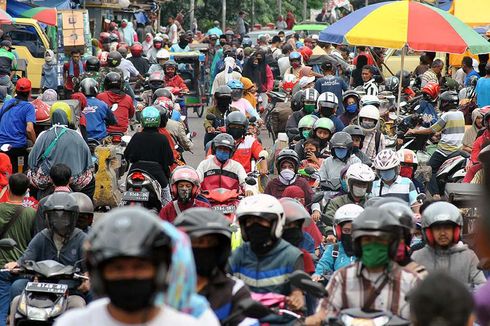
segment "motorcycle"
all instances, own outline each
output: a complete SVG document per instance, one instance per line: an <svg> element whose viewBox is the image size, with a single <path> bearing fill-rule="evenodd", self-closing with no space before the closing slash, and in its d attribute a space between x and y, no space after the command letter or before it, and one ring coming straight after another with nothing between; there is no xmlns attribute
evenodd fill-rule
<svg viewBox="0 0 490 326"><path fill-rule="evenodd" d="M52 325L56 319L67 310L69 292L68 285L60 283L61 280L88 280L88 277L78 274L79 268L72 266L61 264L53 260L38 261L40 262L26 261L20 268L12 270L23 275L34 276L35 282L28 282L20 297L19 303L16 309L14 325L34 324L37 325Z"/></svg>
<svg viewBox="0 0 490 326"><path fill-rule="evenodd" d="M160 184L150 174L143 170L139 169L134 169L126 176L126 190L123 194L121 204L123 206L141 206L154 211L158 213L162 207L162 189Z"/></svg>
<svg viewBox="0 0 490 326"><path fill-rule="evenodd" d="M277 126L274 126L273 122L275 114L278 114L275 106L279 103L286 103L288 100L288 94L280 92L271 91L267 93L269 99L267 106L264 111L266 111L264 121L270 137L271 137L273 142L277 139L278 132L282 132L285 130L277 130Z"/></svg>
<svg viewBox="0 0 490 326"><path fill-rule="evenodd" d="M394 326L407 326L411 324L410 321L401 318L387 311L376 310L368 311L364 311L358 308L353 308L349 309L345 309L341 311L338 317L334 318L330 318L326 325L333 326L350 326L359 325Z"/></svg>
<svg viewBox="0 0 490 326"><path fill-rule="evenodd" d="M441 166L438 170L436 174L436 179L441 193L443 192L447 183L461 183L467 173L465 168L468 163L469 159L469 154L462 151L458 151L448 156L445 162Z"/></svg>
<svg viewBox="0 0 490 326"><path fill-rule="evenodd" d="M237 190L233 189L232 190L223 188L210 189L212 190L203 191L203 195L208 199L212 207L212 209L221 213L226 216L230 223L235 222L235 212L241 197Z"/></svg>

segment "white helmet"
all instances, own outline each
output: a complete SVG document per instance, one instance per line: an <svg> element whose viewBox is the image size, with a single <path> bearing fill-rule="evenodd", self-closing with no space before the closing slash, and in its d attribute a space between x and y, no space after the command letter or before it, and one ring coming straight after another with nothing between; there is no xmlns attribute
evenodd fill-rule
<svg viewBox="0 0 490 326"><path fill-rule="evenodd" d="M170 58L170 53L165 49L160 49L156 54L156 60L165 59L169 60Z"/></svg>
<svg viewBox="0 0 490 326"><path fill-rule="evenodd" d="M358 119L358 125L365 131L369 131L367 132L374 130L377 126L378 122L380 118L380 114L378 108L373 105L366 105L361 108L359 112ZM363 125L362 120L362 118L367 118L372 119L376 121L376 124L373 126L368 126L364 123Z"/></svg>
<svg viewBox="0 0 490 326"><path fill-rule="evenodd" d="M373 162L373 166L378 170L382 171L383 170L387 170L398 167L400 165L400 161L396 152L393 151L388 149L385 149L378 153L375 158Z"/></svg>
<svg viewBox="0 0 490 326"><path fill-rule="evenodd" d="M285 216L283 207L278 199L270 195L264 194L252 195L241 200L236 210L236 215L242 231L242 236L244 241L248 241L248 237L245 231L244 222L249 216L256 216L268 220L272 222L271 237L275 240L281 238L283 232L283 228L285 224Z"/></svg>
<svg viewBox="0 0 490 326"><path fill-rule="evenodd" d="M334 235L340 240L342 233L341 228L341 224L345 222L351 222L355 220L364 210L361 206L354 204L346 204L337 209L334 216Z"/></svg>
<svg viewBox="0 0 490 326"><path fill-rule="evenodd" d="M317 98L318 100L319 95L318 91L317 91L313 88L309 88L304 91L304 102L312 102L317 103Z"/></svg>
<svg viewBox="0 0 490 326"><path fill-rule="evenodd" d="M337 96L333 93L331 92L325 92L321 94L320 94L317 100L317 111L320 111L321 107L336 108L338 107L339 103Z"/></svg>
<svg viewBox="0 0 490 326"><path fill-rule="evenodd" d="M402 149L398 151L397 150L397 155L400 162L401 163L416 165L418 165L418 161L417 156L412 150L408 149Z"/></svg>
<svg viewBox="0 0 490 326"><path fill-rule="evenodd" d="M361 106L371 105L375 106L379 108L380 104L380 102L379 98L375 95L363 95L360 100Z"/></svg>
<svg viewBox="0 0 490 326"><path fill-rule="evenodd" d="M345 178L347 182L348 189L350 192L350 185L351 181L357 180L358 181L367 183L371 183L373 182L375 178L375 174L371 168L365 164L361 163L355 163L351 165L350 165L346 172L345 177Z"/></svg>

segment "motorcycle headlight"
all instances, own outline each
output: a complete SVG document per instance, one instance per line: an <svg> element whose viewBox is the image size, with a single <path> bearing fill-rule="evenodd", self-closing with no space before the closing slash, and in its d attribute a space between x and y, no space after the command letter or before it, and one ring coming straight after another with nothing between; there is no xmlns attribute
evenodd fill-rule
<svg viewBox="0 0 490 326"><path fill-rule="evenodd" d="M27 317L32 320L44 321L48 319L48 312L44 309L43 308L29 307Z"/></svg>
<svg viewBox="0 0 490 326"><path fill-rule="evenodd" d="M63 298L59 298L61 299L55 304L50 313L50 315L51 317L55 317L63 312L64 300Z"/></svg>

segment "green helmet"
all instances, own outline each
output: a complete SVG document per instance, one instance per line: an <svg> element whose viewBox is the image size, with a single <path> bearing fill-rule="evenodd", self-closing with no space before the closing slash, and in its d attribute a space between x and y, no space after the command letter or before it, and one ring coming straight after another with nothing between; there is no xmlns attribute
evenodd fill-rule
<svg viewBox="0 0 490 326"><path fill-rule="evenodd" d="M302 118L301 118L298 124L298 129L307 128L313 128L313 126L318 119L318 117L314 115L306 115Z"/></svg>
<svg viewBox="0 0 490 326"><path fill-rule="evenodd" d="M144 108L141 114L141 123L144 128L158 128L160 124L160 115L159 111L156 107L152 106L147 106L149 107Z"/></svg>
<svg viewBox="0 0 490 326"><path fill-rule="evenodd" d="M328 118L320 118L314 123L313 128L313 130L315 130L319 128L329 130L332 135L335 131L335 127L333 121Z"/></svg>

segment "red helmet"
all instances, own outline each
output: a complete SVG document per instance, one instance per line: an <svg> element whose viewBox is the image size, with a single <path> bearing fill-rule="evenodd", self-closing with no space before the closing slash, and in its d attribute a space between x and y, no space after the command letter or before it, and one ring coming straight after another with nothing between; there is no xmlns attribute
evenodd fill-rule
<svg viewBox="0 0 490 326"><path fill-rule="evenodd" d="M438 83L430 82L423 87L422 87L421 91L429 96L432 100L436 100L439 95L440 91L440 87Z"/></svg>
<svg viewBox="0 0 490 326"><path fill-rule="evenodd" d="M158 105L166 109L170 112L172 112L174 107L174 104L172 100L166 97L160 96L162 97L159 97L155 100L154 105Z"/></svg>
<svg viewBox="0 0 490 326"><path fill-rule="evenodd" d="M308 62L310 58L313 54L313 52L309 47L305 46L300 49L300 52L303 58L303 62Z"/></svg>
<svg viewBox="0 0 490 326"><path fill-rule="evenodd" d="M143 52L143 47L141 43L135 43L131 46L130 51L133 57L141 57Z"/></svg>
<svg viewBox="0 0 490 326"><path fill-rule="evenodd" d="M294 87L298 82L298 79L292 74L285 74L282 85L282 87L286 93L291 93Z"/></svg>
<svg viewBox="0 0 490 326"><path fill-rule="evenodd" d="M184 165L186 166L180 166L175 169L172 174L170 180L170 187L173 198L178 198L178 194L177 183L180 181L186 181L192 183L193 185L191 194L192 198L196 197L200 189L200 179L198 174L196 170L190 166Z"/></svg>

